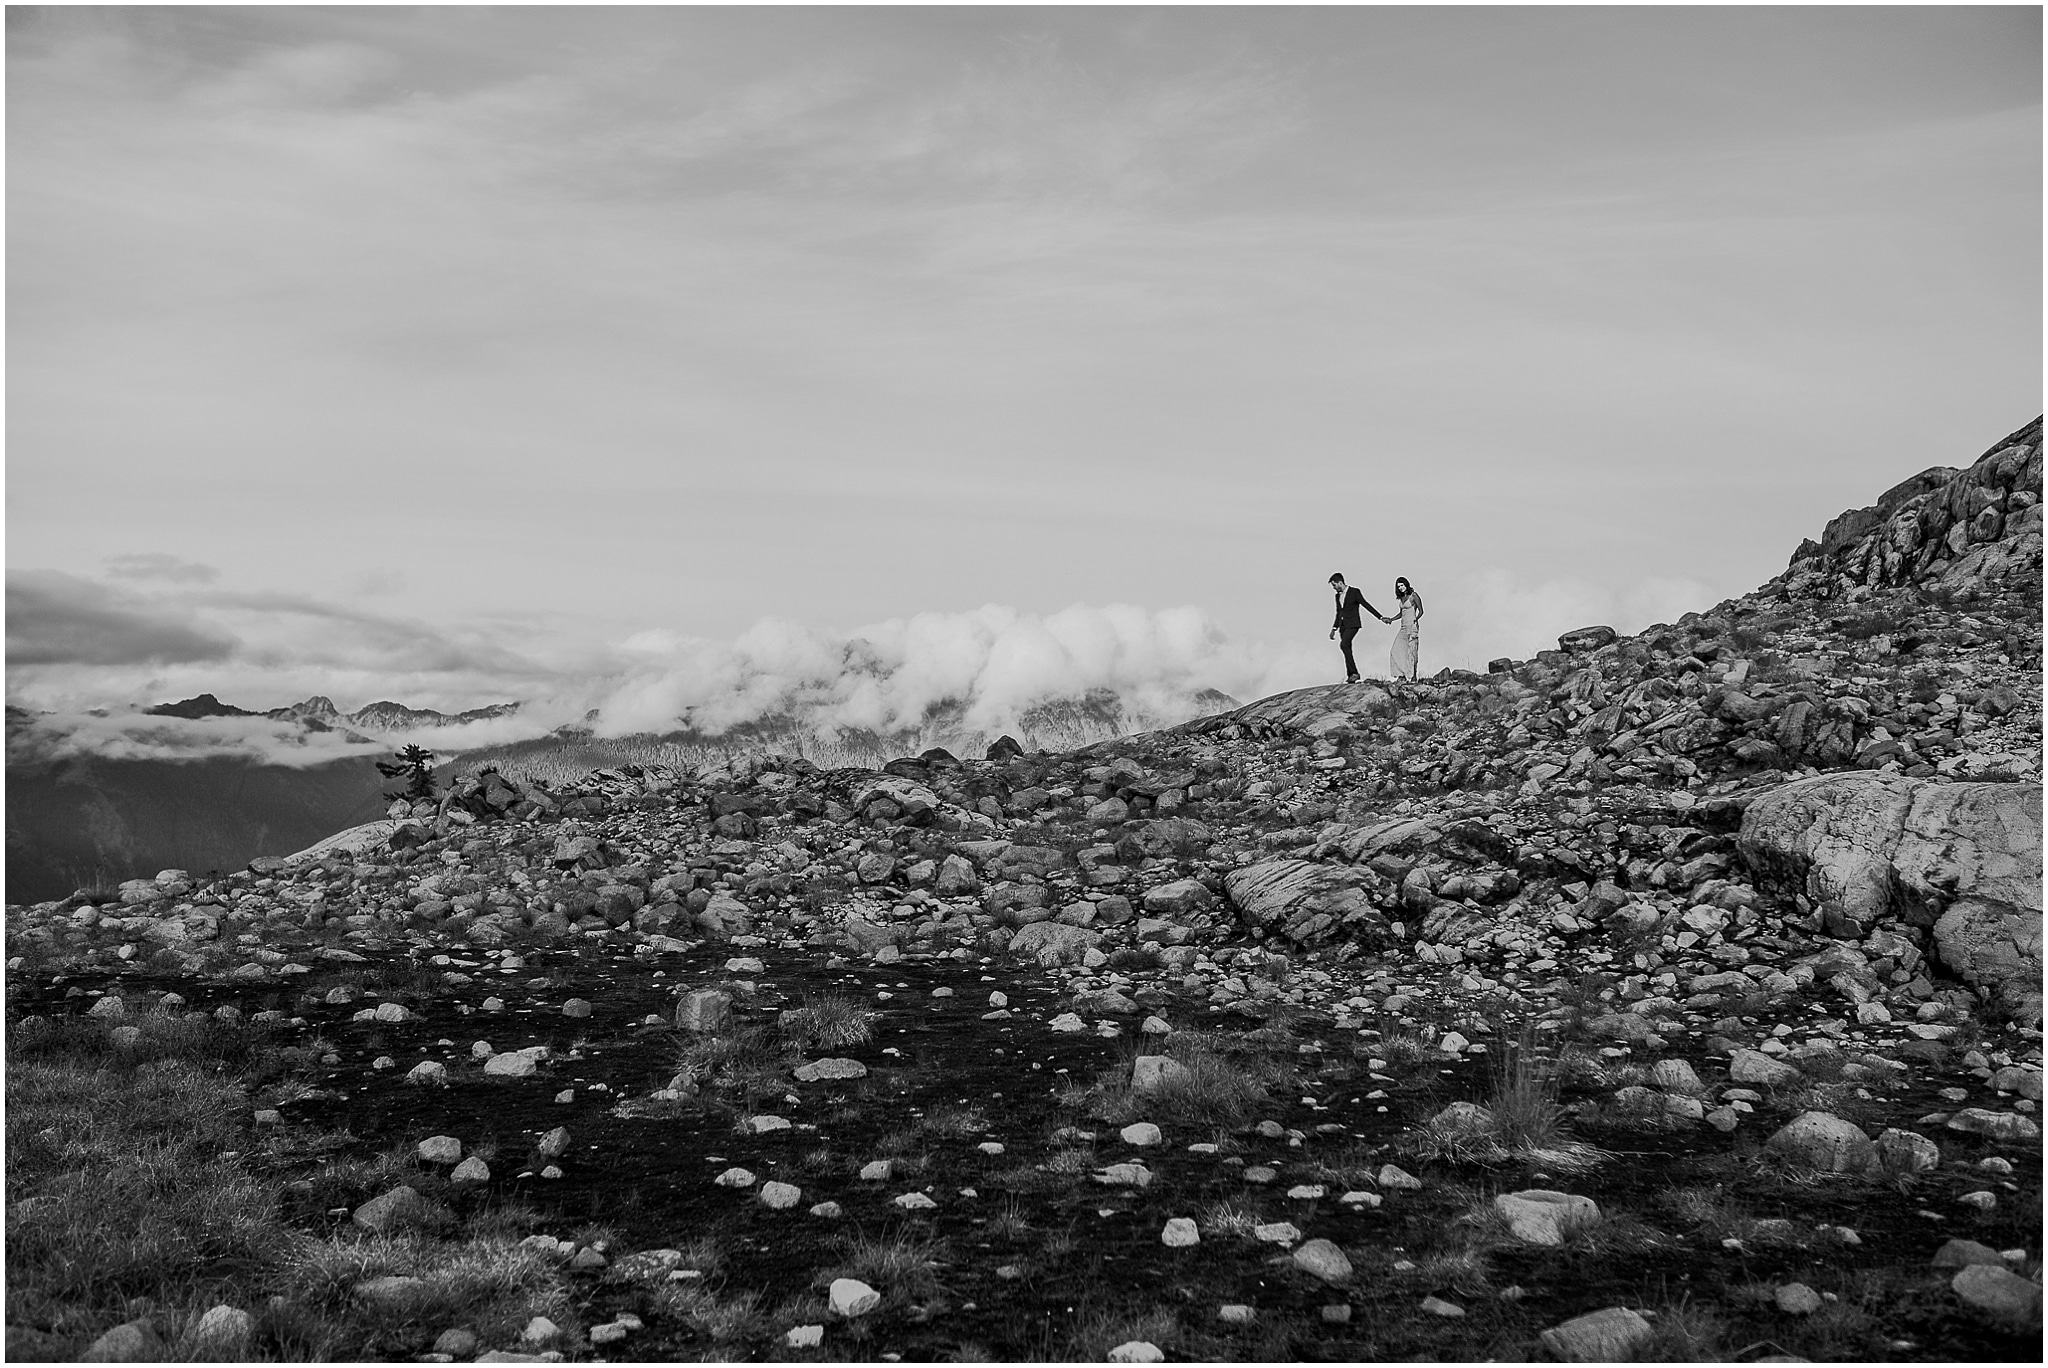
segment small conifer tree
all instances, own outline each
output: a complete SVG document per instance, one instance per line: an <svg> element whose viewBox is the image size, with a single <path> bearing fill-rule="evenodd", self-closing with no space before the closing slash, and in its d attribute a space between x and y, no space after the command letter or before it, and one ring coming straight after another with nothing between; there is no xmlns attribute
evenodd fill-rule
<svg viewBox="0 0 2048 1368"><path fill-rule="evenodd" d="M404 778L406 782L403 788L385 792L386 799L431 800L435 797L433 766L434 753L412 743L400 750L394 761L377 761L377 769L388 778Z"/></svg>

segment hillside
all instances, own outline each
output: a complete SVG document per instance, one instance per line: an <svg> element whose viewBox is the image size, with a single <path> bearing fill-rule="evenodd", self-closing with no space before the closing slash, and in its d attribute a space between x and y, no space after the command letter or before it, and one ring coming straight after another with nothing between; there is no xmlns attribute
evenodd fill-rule
<svg viewBox="0 0 2048 1368"><path fill-rule="evenodd" d="M266 1353L320 1339L340 1358L553 1351L566 1356L1157 1360L1656 1358L2012 1359L2037 1356L2041 1331L2041 424L2036 420L1965 467L1925 472L1835 520L1757 591L1624 638L1597 624L1487 673L1298 690L1162 729L1055 750L929 748L873 768L742 753L702 770L637 762L556 782L516 771L465 774L443 798L213 882L136 880L106 898L9 906L11 1040L132 1060L197 1027L275 1032L234 1144L260 1154L280 1239L305 1239L320 1279L277 1267ZM74 1355L104 1331L197 1349L186 1319L109 1300L67 1320L30 1298L19 1352ZM31 1205L12 1222L25 1246L54 1248L59 1208ZM459 1300L485 1258L520 1272ZM208 1296L259 1300L258 1281Z"/></svg>

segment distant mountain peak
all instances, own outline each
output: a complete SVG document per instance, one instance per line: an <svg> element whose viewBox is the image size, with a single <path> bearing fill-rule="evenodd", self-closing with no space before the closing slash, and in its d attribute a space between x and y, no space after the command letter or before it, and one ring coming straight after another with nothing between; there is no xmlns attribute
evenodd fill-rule
<svg viewBox="0 0 2048 1368"><path fill-rule="evenodd" d="M197 719L220 716L229 717L257 716L261 714L222 703L212 693L203 693L191 698L149 708L144 711L149 715Z"/></svg>

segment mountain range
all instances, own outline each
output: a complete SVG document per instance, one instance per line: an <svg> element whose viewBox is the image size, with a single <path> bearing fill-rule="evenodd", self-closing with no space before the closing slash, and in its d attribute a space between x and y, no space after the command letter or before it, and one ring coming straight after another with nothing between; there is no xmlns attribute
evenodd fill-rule
<svg viewBox="0 0 2048 1368"><path fill-rule="evenodd" d="M376 701L355 712L343 713L325 696L315 695L302 702L270 710L248 710L224 703L209 692L194 697L143 709L146 715L175 717L193 720L215 717L259 717L296 722L312 730L347 729L387 733L471 723L516 714L522 705L518 702L495 704L450 715L431 709L417 709L389 700Z"/></svg>

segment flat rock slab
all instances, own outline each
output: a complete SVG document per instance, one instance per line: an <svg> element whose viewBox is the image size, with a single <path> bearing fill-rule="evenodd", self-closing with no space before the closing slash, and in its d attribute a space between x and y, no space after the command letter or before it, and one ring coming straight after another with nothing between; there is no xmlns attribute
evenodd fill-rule
<svg viewBox="0 0 2048 1368"><path fill-rule="evenodd" d="M842 1058L827 1058L804 1064L793 1071L796 1081L806 1083L857 1079L867 1076L869 1070L865 1064L857 1060Z"/></svg>
<svg viewBox="0 0 2048 1368"><path fill-rule="evenodd" d="M1394 941L1388 921L1369 896L1377 881L1370 873L1294 859L1268 860L1232 871L1224 879L1227 894L1248 923L1301 944L1319 944L1341 941L1373 948L1389 948Z"/></svg>

